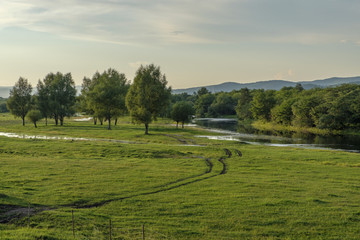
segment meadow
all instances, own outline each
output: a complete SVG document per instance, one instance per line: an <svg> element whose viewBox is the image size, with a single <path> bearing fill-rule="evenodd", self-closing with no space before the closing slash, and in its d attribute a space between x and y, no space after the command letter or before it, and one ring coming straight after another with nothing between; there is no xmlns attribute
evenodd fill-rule
<svg viewBox="0 0 360 240"><path fill-rule="evenodd" d="M21 121L7 114L0 114L0 132L47 136L63 136L67 139L12 138L0 136L0 239L111 239L143 239L143 226L146 239L359 239L360 232L360 158L358 153L335 151L257 146L239 142L211 140L195 137L205 133L205 129L190 127L176 129L169 120L163 119L150 125L149 135L144 135L144 125L132 125L128 117L123 117L112 130L106 130L107 126L94 125L91 121L77 123L76 118L67 119L62 127L54 125L51 120L46 127L43 121L38 124L38 129L29 123L23 128Z"/></svg>

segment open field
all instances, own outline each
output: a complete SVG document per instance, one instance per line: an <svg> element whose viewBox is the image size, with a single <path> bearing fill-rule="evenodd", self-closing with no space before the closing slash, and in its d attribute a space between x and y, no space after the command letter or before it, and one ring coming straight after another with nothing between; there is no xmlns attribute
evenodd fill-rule
<svg viewBox="0 0 360 240"><path fill-rule="evenodd" d="M144 224L146 239L359 239L360 233L360 154L336 151L314 150L257 146L228 141L223 142L194 137L205 132L197 128L176 129L165 120L150 125L150 135L144 136L144 126L130 124L127 117L121 118L119 124L109 131L106 126L95 126L90 122L78 122L66 119L64 127L56 127L51 120L46 128L42 121L36 130L31 123L22 128L20 120L14 120L9 114L0 114L0 132L25 133L29 135L66 136L71 138L64 140L25 139L0 137L0 239L74 239L72 228L72 210L74 214L75 239L109 239L109 220L112 225L112 239L142 239L142 228ZM98 140L78 140L74 137ZM236 150L242 151L242 158L237 154Z"/></svg>

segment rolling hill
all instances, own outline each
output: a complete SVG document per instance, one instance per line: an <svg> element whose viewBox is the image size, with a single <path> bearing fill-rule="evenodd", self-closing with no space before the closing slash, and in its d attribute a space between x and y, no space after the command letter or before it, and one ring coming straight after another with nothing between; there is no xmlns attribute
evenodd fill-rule
<svg viewBox="0 0 360 240"><path fill-rule="evenodd" d="M211 92L219 92L223 91L225 92L229 92L233 90L238 90L242 88L256 89L275 90L279 90L283 87L292 87L296 86L299 82L305 89L309 89L319 87L326 87L339 85L349 83L360 84L360 75L359 77L355 77L339 78L337 77L320 80L309 81L295 82L280 80L274 80L262 81L251 83L245 83L227 82L215 85L211 85L184 89L177 89L173 90L173 94L185 93L192 94L198 91L201 87L205 87Z"/></svg>
<svg viewBox="0 0 360 240"><path fill-rule="evenodd" d="M205 87L211 92L219 92L223 91L225 92L229 92L233 90L238 90L242 88L257 89L263 89L268 90L270 89L275 90L279 90L283 87L293 87L300 82L305 89L309 89L319 87L321 88L324 87L334 86L349 83L360 84L360 76L356 77L343 77L345 78L337 77L329 78L320 80L308 81L296 82L281 80L274 80L262 81L250 83L225 82L220 84L188 88L184 89L173 89L173 94L185 93L192 94L198 91L201 87ZM0 97L7 98L12 87L10 86L0 86ZM82 86L76 86L78 95L80 92Z"/></svg>

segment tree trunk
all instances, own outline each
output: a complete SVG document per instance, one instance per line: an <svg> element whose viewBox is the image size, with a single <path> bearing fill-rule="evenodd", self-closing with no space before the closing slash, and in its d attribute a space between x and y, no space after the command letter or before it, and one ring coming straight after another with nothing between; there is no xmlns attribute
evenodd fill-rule
<svg viewBox="0 0 360 240"><path fill-rule="evenodd" d="M45 124L47 127L47 115L45 118Z"/></svg>
<svg viewBox="0 0 360 240"><path fill-rule="evenodd" d="M114 123L116 127L118 119L119 118L115 118L115 123Z"/></svg>
<svg viewBox="0 0 360 240"><path fill-rule="evenodd" d="M103 118L101 118L99 120L102 127L103 123Z"/></svg>
<svg viewBox="0 0 360 240"><path fill-rule="evenodd" d="M108 130L111 130L111 117L109 115L108 122Z"/></svg>
<svg viewBox="0 0 360 240"><path fill-rule="evenodd" d="M97 117L93 117L94 125L98 124L97 123Z"/></svg>
<svg viewBox="0 0 360 240"><path fill-rule="evenodd" d="M64 121L63 117L60 117L60 125L63 126L63 119Z"/></svg>
<svg viewBox="0 0 360 240"><path fill-rule="evenodd" d="M147 136L148 132L148 123L146 123L145 126L145 133Z"/></svg>
<svg viewBox="0 0 360 240"><path fill-rule="evenodd" d="M58 124L58 118L59 117L55 116L55 121L56 127Z"/></svg>
<svg viewBox="0 0 360 240"><path fill-rule="evenodd" d="M23 126L25 126L25 116L22 116L22 120L23 124L22 122Z"/></svg>
<svg viewBox="0 0 360 240"><path fill-rule="evenodd" d="M35 121L34 124L35 128L37 128L37 125Z"/></svg>

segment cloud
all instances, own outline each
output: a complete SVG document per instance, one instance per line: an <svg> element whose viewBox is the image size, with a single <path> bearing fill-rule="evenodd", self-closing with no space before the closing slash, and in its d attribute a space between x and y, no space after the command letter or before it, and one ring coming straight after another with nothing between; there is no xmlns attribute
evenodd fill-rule
<svg viewBox="0 0 360 240"><path fill-rule="evenodd" d="M209 21L207 14L212 11L212 7L224 5L222 2L214 0L207 2L197 3L198 7L192 7L193 2L176 0L171 2L160 0L151 1L140 0L134 1L126 0L110 1L78 0L74 1L64 0L59 1L31 0L30 1L20 0L14 3L9 0L0 1L0 28L13 26L26 28L30 30L37 31L47 32L61 36L88 40L130 44L156 42L164 43L189 42L209 42L208 38L201 36L202 34L196 29L200 25ZM212 6L211 8L206 5Z"/></svg>
<svg viewBox="0 0 360 240"><path fill-rule="evenodd" d="M16 26L26 28L30 30L46 32L63 37L80 39L88 41L99 41L120 44L141 44L148 45L152 44L203 43L236 43L250 41L287 43L314 44L329 42L337 42L341 39L359 39L360 33L353 30L360 28L360 2L352 0L333 1L323 0L314 1L308 0L299 1L277 0L210 0L204 1L178 0L76 0L60 0L56 1L40 0L1 0L0 5L0 28Z"/></svg>
<svg viewBox="0 0 360 240"><path fill-rule="evenodd" d="M288 80L289 78L294 76L293 70L291 69L290 69L286 72L279 72L274 75L274 79L277 80Z"/></svg>

